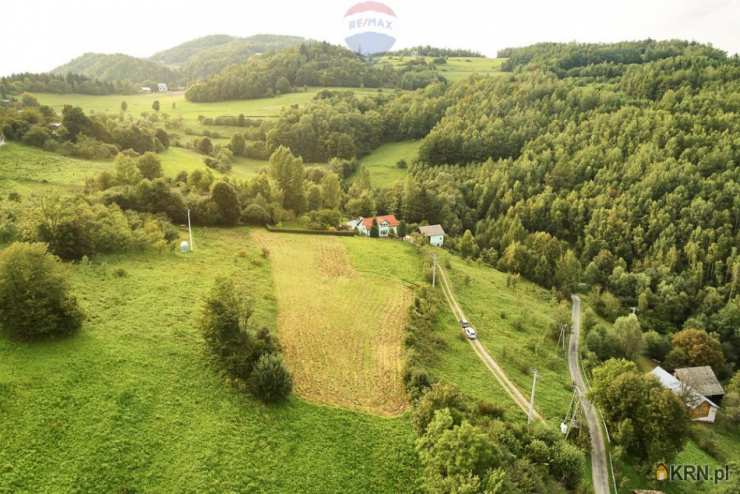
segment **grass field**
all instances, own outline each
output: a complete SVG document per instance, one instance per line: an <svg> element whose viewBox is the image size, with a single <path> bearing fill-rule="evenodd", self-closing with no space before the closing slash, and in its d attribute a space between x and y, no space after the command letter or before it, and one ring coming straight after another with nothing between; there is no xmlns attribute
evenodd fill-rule
<svg viewBox="0 0 740 494"><path fill-rule="evenodd" d="M23 194L56 190L61 191L78 191L82 189L86 178L94 177L103 171L114 171L114 164L112 160L103 161L83 160L44 151L40 149L13 143L0 147L0 192L5 193L15 191ZM202 160L204 156L185 148L172 147L159 154L165 176L173 177L182 171L191 172L198 169L204 171L208 169ZM232 164L232 170L226 175L236 179L244 179L252 177L269 166L269 162L238 157ZM216 177L225 176L219 172L211 170Z"/></svg>
<svg viewBox="0 0 740 494"><path fill-rule="evenodd" d="M258 244L269 250L278 305L278 333L287 363L294 376L297 394L309 400L387 415L396 415L402 412L407 404L401 376L403 357L402 341L406 313L411 300L411 291L400 280L394 265L404 266L410 278L419 278L412 268L418 261L410 246L397 242L372 241L367 239L312 236L253 231L252 236ZM375 264L392 267L390 271L376 269Z"/></svg>
<svg viewBox="0 0 740 494"><path fill-rule="evenodd" d="M161 104L161 113L166 113L173 117L182 117L187 127L200 128L197 116L215 117L223 115L235 115L243 114L248 117L259 118L278 116L282 108L293 105L302 105L310 101L322 88L310 88L305 91L286 94L268 98L207 103L197 103L186 101L183 92L160 94L114 95L101 96L69 94L33 93L39 102L60 111L66 105L80 106L85 112L108 113L119 113L122 100L127 102L129 114L137 116L144 112L152 112L152 103L157 99ZM377 89L346 88L335 88L362 94L373 94ZM233 134L234 128L230 127L210 126L210 130L223 133Z"/></svg>
<svg viewBox="0 0 740 494"><path fill-rule="evenodd" d="M22 343L0 339L0 424L0 493L73 492L176 492L180 493L229 492L413 492L417 466L413 448L414 434L407 416L391 419L311 404L294 397L282 406L266 407L226 384L208 358L196 323L202 301L217 275L236 274L255 300L255 324L275 328L278 311L269 265L244 229L196 229L196 251L191 255L155 252L98 258L88 264L66 265L73 289L88 317L80 333L57 341ZM117 269L125 270L124 277L114 274Z"/></svg>
<svg viewBox="0 0 740 494"><path fill-rule="evenodd" d="M105 170L110 170L114 167L112 161L91 161L72 158L34 148L12 143L8 143L0 148L0 192L5 193L13 191L23 194L56 190L72 191L81 190L84 184L85 178L94 176Z"/></svg>
<svg viewBox="0 0 740 494"><path fill-rule="evenodd" d="M421 141L405 141L403 142L392 143L383 145L362 159L362 163L368 170L370 174L371 182L374 187L389 187L402 180L407 176L407 169L400 169L396 165L399 160L404 159L410 165L413 160L417 157Z"/></svg>
<svg viewBox="0 0 740 494"><path fill-rule="evenodd" d="M474 74L483 75L499 75L504 74L500 69L505 59L500 59L480 57L449 57L446 64L437 65L437 67L440 73L450 82L454 82L470 76ZM397 56L389 55L383 58L383 59L395 65L399 65L408 61L413 60L420 57ZM433 57L424 57L429 62L433 61Z"/></svg>

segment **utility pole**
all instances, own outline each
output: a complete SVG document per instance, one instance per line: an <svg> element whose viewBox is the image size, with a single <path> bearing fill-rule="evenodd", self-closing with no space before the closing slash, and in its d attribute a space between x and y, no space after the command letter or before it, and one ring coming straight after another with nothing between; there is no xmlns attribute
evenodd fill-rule
<svg viewBox="0 0 740 494"><path fill-rule="evenodd" d="M188 209L187 212L188 223L189 241L189 245L191 253L194 249L193 248L193 241L191 225L190 214L190 209Z"/></svg>
<svg viewBox="0 0 740 494"><path fill-rule="evenodd" d="M530 424L533 418L534 408L534 404L536 384L538 375L537 369L533 369L533 382L530 400L529 406L528 417L528 424Z"/></svg>
<svg viewBox="0 0 740 494"><path fill-rule="evenodd" d="M433 257L433 278L432 283L434 289L436 285L436 264L437 258L436 254L433 254L432 259Z"/></svg>

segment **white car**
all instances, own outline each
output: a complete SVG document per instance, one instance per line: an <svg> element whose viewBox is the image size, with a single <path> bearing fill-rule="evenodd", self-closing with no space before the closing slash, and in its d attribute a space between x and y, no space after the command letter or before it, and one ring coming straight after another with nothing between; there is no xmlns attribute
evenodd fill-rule
<svg viewBox="0 0 740 494"><path fill-rule="evenodd" d="M464 328L464 332L467 338L471 340L475 340L477 338L477 334L475 330L472 326L468 326Z"/></svg>

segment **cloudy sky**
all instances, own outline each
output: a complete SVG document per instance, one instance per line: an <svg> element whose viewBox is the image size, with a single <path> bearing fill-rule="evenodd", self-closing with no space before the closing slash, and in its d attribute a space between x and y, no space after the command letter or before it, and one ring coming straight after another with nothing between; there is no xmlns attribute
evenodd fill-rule
<svg viewBox="0 0 740 494"><path fill-rule="evenodd" d="M343 40L343 17L347 8L358 1L322 0L313 2L282 0L209 0L200 2L164 0L24 0L3 3L0 36L0 76L23 71L47 71L85 52L124 53L136 56L146 56L199 36L220 33L242 36L260 33L292 34L339 43ZM740 52L740 0L506 0L457 0L449 2L431 2L427 0L385 0L398 16L398 47L425 45L475 49L493 57L499 48L525 45L540 41L611 41L651 38L658 39L680 38L710 43L732 54Z"/></svg>

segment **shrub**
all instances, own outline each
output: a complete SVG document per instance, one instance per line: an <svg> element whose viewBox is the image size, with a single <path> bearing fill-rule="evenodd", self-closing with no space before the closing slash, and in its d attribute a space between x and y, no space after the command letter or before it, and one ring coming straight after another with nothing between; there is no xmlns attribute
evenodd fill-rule
<svg viewBox="0 0 740 494"><path fill-rule="evenodd" d="M250 388L253 394L259 399L268 403L272 403L284 400L290 393L292 389L292 378L284 364L280 356L274 353L264 353L259 359L255 365L249 380Z"/></svg>
<svg viewBox="0 0 740 494"><path fill-rule="evenodd" d="M225 278L218 278L206 301L200 325L207 345L211 351L220 361L226 370L234 377L244 379L249 377L253 365L246 325L252 313L248 303L245 303L246 297L236 287L233 281Z"/></svg>
<svg viewBox="0 0 740 494"><path fill-rule="evenodd" d="M268 212L261 206L258 204L254 203L247 206L244 210L242 216L244 222L250 225L258 225L262 226L271 222L271 218Z"/></svg>
<svg viewBox="0 0 740 494"><path fill-rule="evenodd" d="M47 246L40 243L14 243L0 253L0 328L12 336L24 339L71 333L81 326L83 315L78 306L75 298L70 294L60 266L59 259L47 252Z"/></svg>

